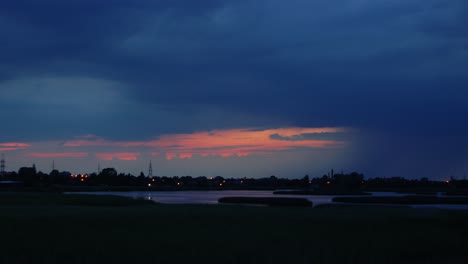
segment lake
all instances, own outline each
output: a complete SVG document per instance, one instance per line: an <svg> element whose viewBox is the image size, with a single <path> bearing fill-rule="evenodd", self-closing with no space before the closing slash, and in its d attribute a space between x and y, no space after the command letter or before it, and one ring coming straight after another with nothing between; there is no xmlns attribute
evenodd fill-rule
<svg viewBox="0 0 468 264"><path fill-rule="evenodd" d="M327 204L332 203L332 198L337 196L335 195L274 195L272 191L244 190L227 190L223 191L141 191L119 192L79 192L80 194L111 195L130 197L136 199L142 199L151 200L155 202L166 204L217 204L219 198L226 197L284 197L306 198L312 202L314 206L322 204ZM379 195L384 195L399 196L403 194L391 193L379 193Z"/></svg>
<svg viewBox="0 0 468 264"><path fill-rule="evenodd" d="M314 206L321 204L332 203L332 198L336 196L312 195L274 195L272 191L239 190L228 190L224 191L145 191L123 192L79 192L79 194L111 195L121 196L151 200L155 202L167 204L217 204L219 198L226 197L273 197L271 196L280 197L294 197L305 198L313 202Z"/></svg>
<svg viewBox="0 0 468 264"><path fill-rule="evenodd" d="M128 197L136 199L144 199L153 201L158 203L169 204L218 204L218 199L224 197L286 197L305 198L311 201L314 206L333 203L331 199L337 195L274 195L272 191L240 190L226 190L224 191L141 191L119 192L73 192L80 194L105 195L112 195ZM449 205L445 204L439 205L412 205L412 207L419 208L436 208L462 210L468 210L468 205ZM403 196L408 194L388 192L375 192L371 195L386 196ZM343 195L346 196L353 196L351 195Z"/></svg>

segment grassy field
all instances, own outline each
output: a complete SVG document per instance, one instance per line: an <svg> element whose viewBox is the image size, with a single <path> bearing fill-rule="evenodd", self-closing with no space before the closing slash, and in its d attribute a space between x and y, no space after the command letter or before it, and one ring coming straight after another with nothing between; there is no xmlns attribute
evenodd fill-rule
<svg viewBox="0 0 468 264"><path fill-rule="evenodd" d="M421 195L409 195L407 196L401 196L397 197L387 196L373 196L351 197L334 197L332 200L335 202L353 203L374 204L468 204L468 197L444 197Z"/></svg>
<svg viewBox="0 0 468 264"><path fill-rule="evenodd" d="M21 193L0 193L0 263L247 263L464 263L468 262L468 212L425 209L414 209L401 207L343 206L322 206L317 208L283 207L257 207L226 205L173 205L151 204L143 200L133 201L123 198L73 195Z"/></svg>

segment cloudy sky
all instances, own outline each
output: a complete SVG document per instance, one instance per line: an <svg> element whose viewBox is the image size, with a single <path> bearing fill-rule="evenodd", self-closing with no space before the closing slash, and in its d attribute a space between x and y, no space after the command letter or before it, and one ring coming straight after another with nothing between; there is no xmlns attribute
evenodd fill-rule
<svg viewBox="0 0 468 264"><path fill-rule="evenodd" d="M266 177L273 174L282 177L319 176L331 169L363 172L367 177L390 176L442 179L452 176L461 177L468 171L468 49L468 2L464 0L289 0L120 0L106 1L84 0L6 0L0 2L0 152L5 154L8 171L35 163L41 171L50 172L53 159L57 168L78 173L96 171L98 167L115 167L119 172L146 173L151 159L155 175L222 175L228 177Z"/></svg>

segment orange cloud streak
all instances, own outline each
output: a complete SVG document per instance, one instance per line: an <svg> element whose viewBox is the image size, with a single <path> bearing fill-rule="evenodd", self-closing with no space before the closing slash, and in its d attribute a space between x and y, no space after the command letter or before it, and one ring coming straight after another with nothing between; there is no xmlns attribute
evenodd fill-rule
<svg viewBox="0 0 468 264"><path fill-rule="evenodd" d="M46 153L34 152L32 153L28 153L27 156L42 158L63 158L68 157L79 158L88 156L88 153L84 152L64 152L50 153Z"/></svg>
<svg viewBox="0 0 468 264"><path fill-rule="evenodd" d="M271 138L272 134L287 138L305 134L334 133L341 133L349 131L343 128L286 128L282 129L252 130L244 129L222 130L216 130L208 132L199 132L191 134L185 134L165 135L156 140L151 141L144 144L146 146L161 148L171 154L166 156L167 159L172 159L178 154L180 158L189 158L195 154L203 156L216 155L224 157L228 157L233 155L242 156L247 156L251 154L262 154L302 147L309 148L327 148L325 149L339 148L345 146L348 142L333 140L317 140L305 139L293 141L291 140L277 140Z"/></svg>
<svg viewBox="0 0 468 264"><path fill-rule="evenodd" d="M100 159L105 160L111 160L115 159L127 161L137 160L137 157L141 154L138 152L118 152L114 153L96 153L95 156Z"/></svg>
<svg viewBox="0 0 468 264"><path fill-rule="evenodd" d="M0 143L0 151L11 151L25 149L31 147L31 145L26 143L16 142L3 142L5 143Z"/></svg>
<svg viewBox="0 0 468 264"><path fill-rule="evenodd" d="M240 129L216 130L205 132L197 132L189 134L182 134L162 135L157 139L149 141L132 141L124 142L107 140L94 136L88 136L65 142L63 146L70 147L82 147L95 146L99 147L136 148L146 147L147 148L154 148L156 152L150 152L153 156L156 153L165 152L166 159L170 160L176 157L183 159L190 159L193 155L210 156L218 156L227 157L235 155L241 157L253 154L264 154L279 151L291 150L295 148L314 148L331 149L340 148L346 146L349 142L340 140L324 139L310 139L314 137L307 138L305 135L327 133L332 137L334 133L347 133L351 129L330 127L318 128L301 128L294 127L290 128L264 129ZM116 153L97 153L96 157L107 160L111 160L115 158L123 160L136 160L140 152L118 152Z"/></svg>
<svg viewBox="0 0 468 264"><path fill-rule="evenodd" d="M180 159L188 159L192 158L192 155L194 154L190 153L180 153L179 156Z"/></svg>
<svg viewBox="0 0 468 264"><path fill-rule="evenodd" d="M171 160L176 157L176 154L174 153L166 153L166 158L167 160Z"/></svg>

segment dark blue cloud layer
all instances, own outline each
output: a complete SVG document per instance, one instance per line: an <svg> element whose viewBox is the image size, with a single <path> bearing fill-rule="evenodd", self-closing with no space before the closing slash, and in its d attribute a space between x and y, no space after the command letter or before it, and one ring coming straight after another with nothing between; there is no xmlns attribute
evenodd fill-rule
<svg viewBox="0 0 468 264"><path fill-rule="evenodd" d="M421 168L428 168L421 174L430 174L435 161L445 160L441 170L464 170L468 156L468 124L465 119L468 114L468 32L464 27L467 23L468 4L465 0L347 1L308 1L304 0L234 1L221 0L201 1L109 1L2 1L0 7L0 51L0 89L5 89L17 80L28 80L32 83L41 78L75 79L83 77L113 82L109 88L119 95L100 107L85 100L71 109L61 104L52 105L34 101L0 99L6 119L13 133L0 135L0 139L64 137L86 132L117 138L146 138L163 133L190 131L224 127L329 126L357 127L363 133L369 154L381 151L382 155L368 154L378 160L368 167L378 167L404 153L417 164L409 171L413 174ZM398 172L400 161L388 171ZM99 109L99 114L79 109ZM369 156L363 155L363 165ZM72 89L61 85L62 90Z"/></svg>

